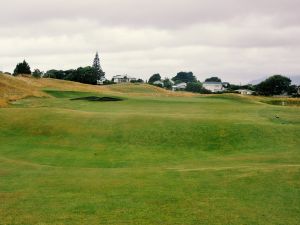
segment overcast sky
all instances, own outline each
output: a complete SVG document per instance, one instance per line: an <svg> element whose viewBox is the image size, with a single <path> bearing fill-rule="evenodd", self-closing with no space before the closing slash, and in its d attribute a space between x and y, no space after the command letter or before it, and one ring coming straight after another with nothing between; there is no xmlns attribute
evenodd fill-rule
<svg viewBox="0 0 300 225"><path fill-rule="evenodd" d="M145 79L155 73L160 73L164 77L171 77L180 71L192 71L201 81L210 76L219 76L225 81L242 83L272 74L300 75L300 0L158 0L67 0L1 0L0 27L0 70L12 72L17 62L26 59L32 68L38 68L44 71L51 69L68 69L91 65L95 52L99 51L102 66L108 78L118 74L126 74Z"/></svg>

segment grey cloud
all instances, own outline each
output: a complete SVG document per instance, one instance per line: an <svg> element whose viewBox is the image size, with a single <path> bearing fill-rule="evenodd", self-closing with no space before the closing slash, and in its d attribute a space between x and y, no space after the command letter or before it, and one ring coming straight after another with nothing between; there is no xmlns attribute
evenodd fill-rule
<svg viewBox="0 0 300 225"><path fill-rule="evenodd" d="M258 77L274 73L293 74L299 74L300 68L299 62L300 58L300 2L296 0L224 0L220 1L206 0L163 0L155 2L148 0L87 0L83 1L75 0L71 1L51 0L40 1L36 0L1 0L2 9L0 16L0 70L12 70L16 63L24 58L28 60L32 66L45 70L53 68L67 69L90 64L95 51L100 50L103 65L108 75L112 76L118 73L127 73L146 78L153 73L161 72L163 76L171 76L181 70L193 71L201 79L210 75L218 75L228 80L237 82L251 80Z"/></svg>
<svg viewBox="0 0 300 225"><path fill-rule="evenodd" d="M13 24L17 25L20 23L42 21L54 19L68 19L89 18L95 20L100 24L104 25L127 26L143 26L163 27L167 28L174 27L183 26L191 24L209 22L221 22L237 18L241 19L248 16L254 16L267 15L275 18L282 23L288 22L289 24L293 22L299 24L299 0L293 0L229 0L216 1L206 0L159 0L161 1L145 0L81 0L66 1L56 0L46 1L34 0L5 0L1 4L5 6L0 16L0 20L3 25Z"/></svg>

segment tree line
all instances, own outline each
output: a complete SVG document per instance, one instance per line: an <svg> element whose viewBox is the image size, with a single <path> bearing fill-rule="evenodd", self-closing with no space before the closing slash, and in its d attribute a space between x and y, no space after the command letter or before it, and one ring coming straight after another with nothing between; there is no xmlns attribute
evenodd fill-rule
<svg viewBox="0 0 300 225"><path fill-rule="evenodd" d="M282 95L284 94L294 96L299 96L299 86L292 84L291 79L285 76L281 75L273 75L260 83L256 85L249 84L245 85L239 85L231 84L226 82L226 91L223 92L231 93L235 93L238 89L245 89L253 91L254 96L255 95L271 96L278 95ZM149 83L153 85L163 87L167 89L172 89L172 85L184 82L188 84L185 91L206 94L212 93L204 88L202 83L196 79L192 72L180 72L170 80L169 78L163 79L161 78L160 74L155 74L149 78ZM214 77L207 78L204 82L217 82L222 83L222 80L218 77L214 76ZM156 81L161 81L161 83L156 83Z"/></svg>
<svg viewBox="0 0 300 225"><path fill-rule="evenodd" d="M99 80L103 77L105 77L105 72L102 70L98 53L96 53L92 66L80 67L76 69L64 70L57 70L53 69L48 71L45 73L42 72L38 69L36 69L32 72L29 65L25 60L22 62L17 64L15 69L13 75L16 76L20 74L32 74L33 77L38 78L44 77L45 78L52 78L57 79L68 80L87 84L91 84L96 85L98 80ZM109 81L105 81L106 83L110 83Z"/></svg>
<svg viewBox="0 0 300 225"><path fill-rule="evenodd" d="M97 84L97 82L101 77L105 77L105 73L101 67L98 53L96 53L92 66L80 67L76 69L64 70L57 70L53 69L44 73L37 69L32 72L29 65L25 60L22 62L17 64L13 74L15 77L19 74L30 74L36 78L42 78L40 77L68 80L88 84ZM282 75L273 75L255 86L250 84L241 86L227 83L226 92L234 92L240 89L247 89L253 91L254 94L259 95L270 96L286 94L286 95L299 96L299 87L296 85L292 85L290 78ZM185 91L197 93L208 94L212 92L203 88L203 84L194 76L193 72L179 72L171 79L167 78L163 79L159 73L157 73L151 76L148 81L149 84L157 86L171 90L174 85L181 83L187 83ZM223 82L220 78L216 76L205 79L205 82ZM112 81L107 80L102 84L113 84ZM137 83L143 83L143 80L139 79Z"/></svg>

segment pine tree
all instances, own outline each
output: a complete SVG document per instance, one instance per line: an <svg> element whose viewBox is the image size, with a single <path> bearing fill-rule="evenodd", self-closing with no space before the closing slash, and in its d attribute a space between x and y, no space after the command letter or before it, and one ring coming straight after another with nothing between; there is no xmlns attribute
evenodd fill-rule
<svg viewBox="0 0 300 225"><path fill-rule="evenodd" d="M105 76L105 74L102 69L100 64L100 60L99 57L98 52L97 52L94 59L93 66L93 67L95 70L98 81L100 78Z"/></svg>

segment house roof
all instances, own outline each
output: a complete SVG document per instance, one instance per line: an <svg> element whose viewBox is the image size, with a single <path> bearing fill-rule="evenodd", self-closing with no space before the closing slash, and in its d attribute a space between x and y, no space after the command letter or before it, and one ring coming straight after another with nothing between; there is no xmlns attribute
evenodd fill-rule
<svg viewBox="0 0 300 225"><path fill-rule="evenodd" d="M112 77L115 79L124 79L125 77L129 79L136 79L136 78L126 75L117 75Z"/></svg>
<svg viewBox="0 0 300 225"><path fill-rule="evenodd" d="M239 89L235 91L240 92L244 92L245 91L250 92L254 92L254 91L247 89Z"/></svg>
<svg viewBox="0 0 300 225"><path fill-rule="evenodd" d="M181 83L171 86L174 88L186 88L187 84L188 83L183 83L185 82Z"/></svg>
<svg viewBox="0 0 300 225"><path fill-rule="evenodd" d="M113 76L113 78L123 78L127 75L115 75L117 76Z"/></svg>
<svg viewBox="0 0 300 225"><path fill-rule="evenodd" d="M105 81L108 80L104 77L102 77L98 80L101 81Z"/></svg>

